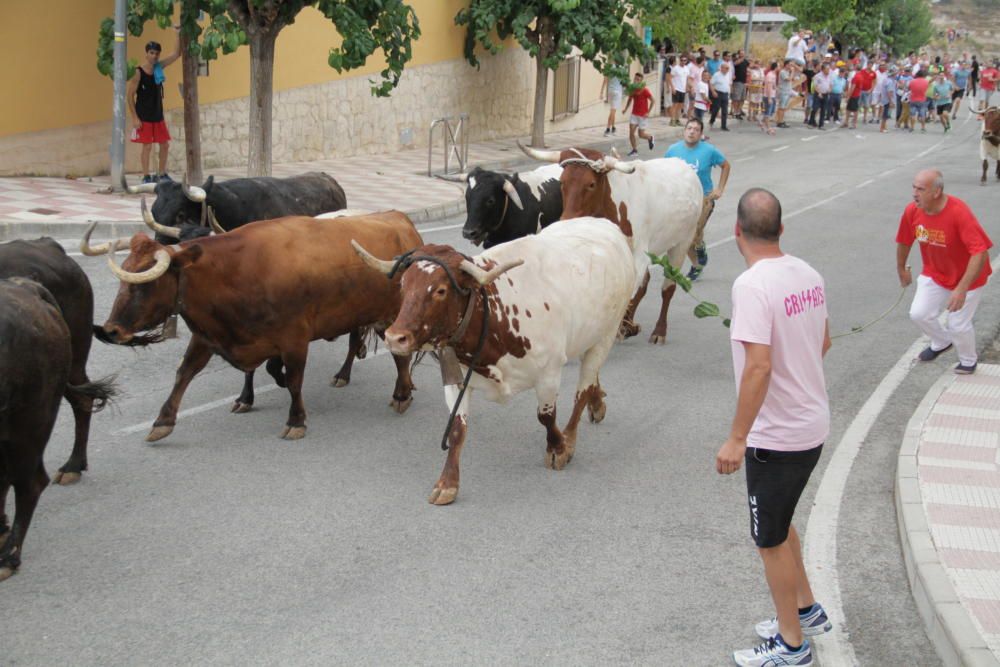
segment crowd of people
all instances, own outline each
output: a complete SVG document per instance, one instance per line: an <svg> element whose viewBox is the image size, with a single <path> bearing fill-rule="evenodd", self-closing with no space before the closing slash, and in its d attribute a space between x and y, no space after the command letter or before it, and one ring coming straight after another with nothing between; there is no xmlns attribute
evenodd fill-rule
<svg viewBox="0 0 1000 667"><path fill-rule="evenodd" d="M912 52L900 59L881 53L870 57L862 48L842 55L831 42L818 47L810 31L803 30L791 36L783 62L767 62L739 51L714 51L710 58L704 49L668 56L663 74L662 112L671 117L671 125L679 126L688 118L704 119L712 129L718 120L720 131L728 131L729 117L756 122L763 132L774 135L777 128L789 128L788 114L791 109L803 109L803 124L822 130L832 123L855 129L860 124L877 124L881 132L927 130L929 122L947 132L966 97L976 100L967 107L971 111L997 102L996 88L1000 73L1000 58L981 62L975 55L953 59L947 56L930 57Z"/></svg>

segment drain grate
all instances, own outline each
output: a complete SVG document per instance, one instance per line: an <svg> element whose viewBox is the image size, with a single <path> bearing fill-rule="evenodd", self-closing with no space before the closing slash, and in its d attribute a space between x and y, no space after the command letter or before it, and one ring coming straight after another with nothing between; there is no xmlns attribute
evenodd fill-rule
<svg viewBox="0 0 1000 667"><path fill-rule="evenodd" d="M43 215L53 215L59 213L60 211L52 209L42 208L36 208L32 209L29 209L28 212L35 213Z"/></svg>

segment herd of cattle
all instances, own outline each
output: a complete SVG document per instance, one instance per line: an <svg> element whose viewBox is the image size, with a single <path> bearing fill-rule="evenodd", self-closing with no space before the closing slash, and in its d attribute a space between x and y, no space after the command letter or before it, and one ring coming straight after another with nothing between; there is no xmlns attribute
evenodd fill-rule
<svg viewBox="0 0 1000 667"><path fill-rule="evenodd" d="M369 332L382 337L398 370L389 405L402 414L412 402L411 358L420 351L434 351L441 362L446 402L453 418L446 436L447 460L429 499L434 505L454 502L459 488L459 460L466 434L470 395L476 390L498 403L531 388L537 394L537 418L546 430L545 465L561 470L574 455L578 424L586 407L591 422L603 419L606 408L598 374L616 339L638 334L635 313L649 280L649 253L664 254L679 268L692 240L702 204L702 188L693 170L676 158L629 162L591 150L524 151L549 165L514 175L476 169L464 176L468 216L462 235L486 250L472 258L447 245L425 244L413 223L400 211L351 212L342 188L327 174L313 173L287 179L252 178L193 186L171 182L139 187L157 194L151 213L142 200L143 218L156 234L92 242L93 224L80 242L83 255L103 257L121 284L105 324L93 325L94 296L86 274L51 238L0 244L0 581L20 565L23 541L40 494L49 482L42 458L63 396L72 405L76 425L73 452L55 476L56 483L73 484L88 467L87 444L91 414L118 393L111 380L90 381L86 369L92 338L111 345L144 346L164 340L164 326L179 315L192 333L171 390L146 440L165 439L175 429L180 402L190 381L217 354L245 374L244 387L232 410L245 413L254 404L252 374L261 363L291 398L282 438L299 439L307 434L302 385L310 341L349 335L349 354L331 384L348 385L354 359L364 356ZM573 410L563 430L556 422L557 393L564 364L581 359ZM665 342L668 310L676 285L666 281L650 342ZM15 493L15 519L8 525L4 500L11 485Z"/></svg>

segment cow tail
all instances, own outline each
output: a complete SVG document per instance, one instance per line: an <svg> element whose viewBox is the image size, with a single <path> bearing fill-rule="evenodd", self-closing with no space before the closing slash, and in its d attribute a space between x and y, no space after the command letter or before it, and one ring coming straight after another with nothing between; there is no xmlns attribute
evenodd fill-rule
<svg viewBox="0 0 1000 667"><path fill-rule="evenodd" d="M120 393L115 382L116 376L112 375L102 379L79 385L74 385L67 383L67 392L78 397L87 397L94 401L92 412L97 412L103 409L110 402L120 395Z"/></svg>
<svg viewBox="0 0 1000 667"><path fill-rule="evenodd" d="M92 325L92 331L94 338L101 342L105 344L114 344L114 343L102 326L96 325Z"/></svg>
<svg viewBox="0 0 1000 667"><path fill-rule="evenodd" d="M380 338L379 334L374 326L368 326L359 328L359 334L365 350L365 356L369 355L374 356L377 351Z"/></svg>

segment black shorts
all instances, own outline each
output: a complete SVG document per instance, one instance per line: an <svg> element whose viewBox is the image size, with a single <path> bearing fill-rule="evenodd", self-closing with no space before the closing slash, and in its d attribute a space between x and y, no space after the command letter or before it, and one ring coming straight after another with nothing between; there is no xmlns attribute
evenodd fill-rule
<svg viewBox="0 0 1000 667"><path fill-rule="evenodd" d="M822 452L822 444L810 450L788 452L748 447L745 456L746 475L750 516L751 537L758 547L767 548L779 546L785 542L798 501Z"/></svg>
<svg viewBox="0 0 1000 667"><path fill-rule="evenodd" d="M963 97L965 91L963 90L954 90L951 96L952 101L954 101Z"/></svg>
<svg viewBox="0 0 1000 667"><path fill-rule="evenodd" d="M682 104L684 101L685 94L682 92L673 91L672 96L672 102L675 104Z"/></svg>
<svg viewBox="0 0 1000 667"><path fill-rule="evenodd" d="M857 112L859 108L859 102L860 98L856 97L852 97L854 98L849 98L847 104L846 108L848 112Z"/></svg>
<svg viewBox="0 0 1000 667"><path fill-rule="evenodd" d="M950 113L952 110L952 106L951 102L943 105L938 105L936 108L936 113L940 115L940 114L945 113Z"/></svg>

